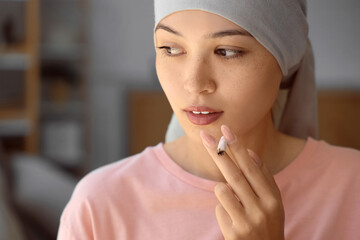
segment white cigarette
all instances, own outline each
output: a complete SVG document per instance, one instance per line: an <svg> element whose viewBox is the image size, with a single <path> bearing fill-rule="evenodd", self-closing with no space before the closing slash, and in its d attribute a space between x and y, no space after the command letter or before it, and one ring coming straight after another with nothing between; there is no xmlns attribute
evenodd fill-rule
<svg viewBox="0 0 360 240"><path fill-rule="evenodd" d="M219 154L220 156L224 154L226 150L227 142L224 137L223 135L220 139L217 149L218 156Z"/></svg>

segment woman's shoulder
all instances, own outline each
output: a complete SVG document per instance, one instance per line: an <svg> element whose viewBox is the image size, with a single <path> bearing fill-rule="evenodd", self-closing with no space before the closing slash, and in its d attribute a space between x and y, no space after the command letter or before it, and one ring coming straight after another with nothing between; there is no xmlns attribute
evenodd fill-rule
<svg viewBox="0 0 360 240"><path fill-rule="evenodd" d="M132 155L120 160L105 165L91 171L82 178L78 183L74 191L73 195L90 198L109 191L113 191L114 186L120 187L124 181L128 181L129 177L132 177L138 175L143 175L143 173L148 171L151 166L152 168L155 162L156 164L157 152L161 150L162 145L160 142L159 144L145 148L142 152Z"/></svg>
<svg viewBox="0 0 360 240"><path fill-rule="evenodd" d="M100 167L90 172L81 179L77 184L70 199L63 212L61 219L62 225L65 225L69 228L75 229L77 227L81 228L86 225L87 229L91 229L94 225L92 221L96 218L107 212L111 211L114 206L126 208L127 204L122 204L140 193L135 188L140 185L138 181L144 181L144 177L147 172L149 177L149 166L156 164L157 152L161 151L162 143L155 146L148 147L139 153ZM138 176L143 179L137 180ZM84 226L77 226L80 224ZM80 221L77 219L83 219Z"/></svg>
<svg viewBox="0 0 360 240"><path fill-rule="evenodd" d="M312 151L312 157L313 161L317 163L320 166L326 166L326 168L331 169L338 172L346 172L350 175L357 175L360 170L360 151L356 149L350 147L340 146L334 145L323 140L316 140L311 138L307 141L309 141L310 148Z"/></svg>
<svg viewBox="0 0 360 240"><path fill-rule="evenodd" d="M325 157L329 159L339 159L342 161L353 161L358 164L360 164L360 150L354 148L342 146L334 145L324 140L316 140L312 138L309 138L309 144L313 145L315 149L315 153L316 155Z"/></svg>
<svg viewBox="0 0 360 240"><path fill-rule="evenodd" d="M324 189L329 189L335 186L339 188L353 188L360 189L360 151L356 149L342 146L337 146L329 143L323 140L319 140L309 137L302 151L294 161L280 173L275 176L278 184L284 187L293 184L296 180L296 186L303 186L302 190L310 191L317 188L314 187L315 185Z"/></svg>

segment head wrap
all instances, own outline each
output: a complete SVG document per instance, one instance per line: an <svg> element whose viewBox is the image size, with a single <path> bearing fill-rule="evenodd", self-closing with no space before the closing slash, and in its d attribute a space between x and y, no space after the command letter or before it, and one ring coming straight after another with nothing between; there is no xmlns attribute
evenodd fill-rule
<svg viewBox="0 0 360 240"><path fill-rule="evenodd" d="M308 24L306 18L306 10L307 12L306 0L229 0L225 1L219 0L154 0L155 22L154 30L159 22L167 16L175 12L185 10L201 10L213 13L221 16L231 21L247 31L274 56L278 62L282 72L283 77L278 97L272 109L273 117L275 125L281 132L297 137L306 139L309 136L317 138L317 107L316 88L314 78L314 62L312 48L308 36ZM185 134L173 113L166 135L166 141L171 141Z"/></svg>

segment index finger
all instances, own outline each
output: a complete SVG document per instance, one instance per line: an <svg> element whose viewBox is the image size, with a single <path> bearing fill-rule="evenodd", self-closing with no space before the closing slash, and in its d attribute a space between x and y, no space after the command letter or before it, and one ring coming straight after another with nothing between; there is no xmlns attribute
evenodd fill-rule
<svg viewBox="0 0 360 240"><path fill-rule="evenodd" d="M236 165L233 160L229 157L227 153L225 153L222 155L218 155L216 151L216 142L214 138L210 135L202 131L201 134L203 141L205 141L205 147L224 177L231 187L234 192L239 198L243 205L248 207L256 201L257 197L254 191L240 169Z"/></svg>
<svg viewBox="0 0 360 240"><path fill-rule="evenodd" d="M269 178L274 178L271 176L264 176L269 173L266 171L262 171L262 168L266 166L256 161L260 160L250 156L248 150L238 141L236 137L226 125L222 125L221 130L224 135L225 139L229 142L228 146L232 156L246 177L256 193L260 198L268 196L274 193L270 190L277 189L275 181L269 181Z"/></svg>

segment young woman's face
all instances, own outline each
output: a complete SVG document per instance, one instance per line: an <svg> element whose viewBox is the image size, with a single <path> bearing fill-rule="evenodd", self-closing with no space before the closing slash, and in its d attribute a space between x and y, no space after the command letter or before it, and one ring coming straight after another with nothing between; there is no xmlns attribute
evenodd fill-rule
<svg viewBox="0 0 360 240"><path fill-rule="evenodd" d="M199 139L199 130L206 130L216 136L220 136L220 126L225 123L238 134L246 134L252 129L264 123L264 119L268 119L272 105L276 99L282 76L280 68L275 58L260 43L241 27L222 17L208 12L197 10L187 10L174 13L163 19L158 26L154 36L156 51L156 67L158 78L174 112L188 136Z"/></svg>

